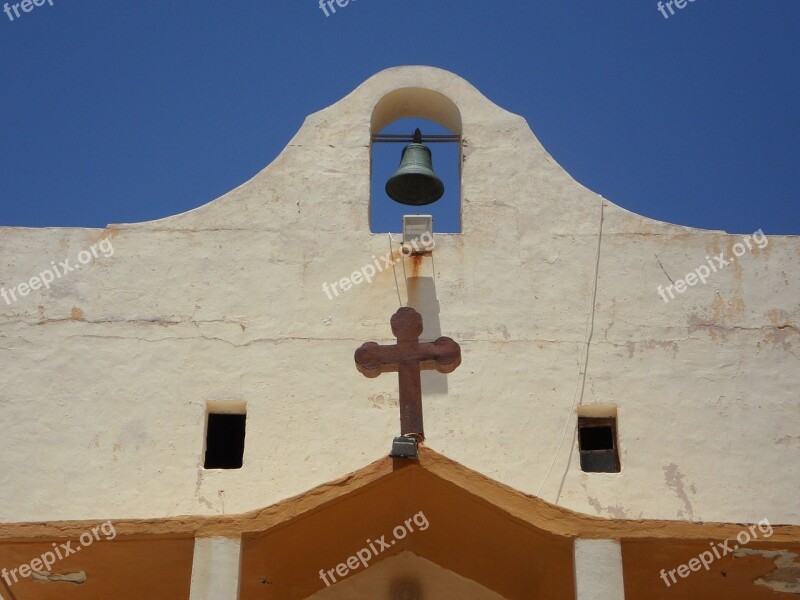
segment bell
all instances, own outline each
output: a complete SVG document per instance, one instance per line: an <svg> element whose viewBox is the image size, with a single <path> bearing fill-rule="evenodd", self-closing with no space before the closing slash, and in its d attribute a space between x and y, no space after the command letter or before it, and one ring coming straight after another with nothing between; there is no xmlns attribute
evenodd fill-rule
<svg viewBox="0 0 800 600"><path fill-rule="evenodd" d="M416 129L412 143L406 146L402 152L400 166L394 175L387 181L385 189L388 196L401 204L418 206L430 204L440 199L444 193L444 185L433 171L431 152L429 148L422 144L422 135L420 129Z"/></svg>

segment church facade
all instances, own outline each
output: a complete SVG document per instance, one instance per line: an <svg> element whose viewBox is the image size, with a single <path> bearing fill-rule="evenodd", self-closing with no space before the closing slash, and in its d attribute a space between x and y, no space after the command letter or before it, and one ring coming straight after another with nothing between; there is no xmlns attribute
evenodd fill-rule
<svg viewBox="0 0 800 600"><path fill-rule="evenodd" d="M376 74L336 104L310 116L275 161L242 186L195 210L152 222L110 225L105 229L2 229L0 336L3 469L0 488L0 597L9 600L148 598L204 600L432 600L455 597L474 600L773 599L800 595L800 239L792 236L735 235L662 223L626 211L576 182L543 148L524 119L497 106L459 76L431 67L398 67ZM371 202L385 190L370 189L373 143L386 126L407 116L435 121L459 143L460 234L428 230L405 241L369 231ZM408 206L408 215L425 214L425 206Z"/></svg>

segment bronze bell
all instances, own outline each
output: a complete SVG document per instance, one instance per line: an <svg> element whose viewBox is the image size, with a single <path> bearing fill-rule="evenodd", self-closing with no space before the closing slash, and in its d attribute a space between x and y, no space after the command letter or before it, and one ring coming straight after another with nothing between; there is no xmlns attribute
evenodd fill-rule
<svg viewBox="0 0 800 600"><path fill-rule="evenodd" d="M422 134L418 127L414 133L413 142L405 147L402 153L400 166L393 176L387 181L385 189L388 196L401 204L418 206L430 204L440 199L444 193L444 185L435 173L433 169L431 152L429 148L422 144Z"/></svg>

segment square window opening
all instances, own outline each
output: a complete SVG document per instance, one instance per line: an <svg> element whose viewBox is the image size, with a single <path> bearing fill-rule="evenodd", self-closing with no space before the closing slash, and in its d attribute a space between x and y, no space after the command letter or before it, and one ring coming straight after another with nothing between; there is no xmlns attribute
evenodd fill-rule
<svg viewBox="0 0 800 600"><path fill-rule="evenodd" d="M581 469L585 472L597 472L616 473L621 472L617 440L616 418L610 418L578 417L578 435Z"/></svg>
<svg viewBox="0 0 800 600"><path fill-rule="evenodd" d="M209 413L207 417L206 447L204 465L204 469L238 469L242 467L243 461L246 423L246 414L214 413Z"/></svg>

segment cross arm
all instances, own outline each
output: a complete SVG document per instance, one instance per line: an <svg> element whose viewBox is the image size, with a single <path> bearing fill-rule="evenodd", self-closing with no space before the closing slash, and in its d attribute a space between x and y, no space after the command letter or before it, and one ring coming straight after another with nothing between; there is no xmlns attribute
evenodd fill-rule
<svg viewBox="0 0 800 600"><path fill-rule="evenodd" d="M436 370L441 373L449 373L455 370L461 363L461 353L459 344L449 337L440 337L433 342L423 343L419 344L419 358L422 368L426 370Z"/></svg>
<svg viewBox="0 0 800 600"><path fill-rule="evenodd" d="M396 346L384 346L380 345L375 342L369 342L362 344L355 352L354 357L358 371L367 377L374 378L385 372L397 371L397 366L398 354ZM394 368L391 367L394 362Z"/></svg>

